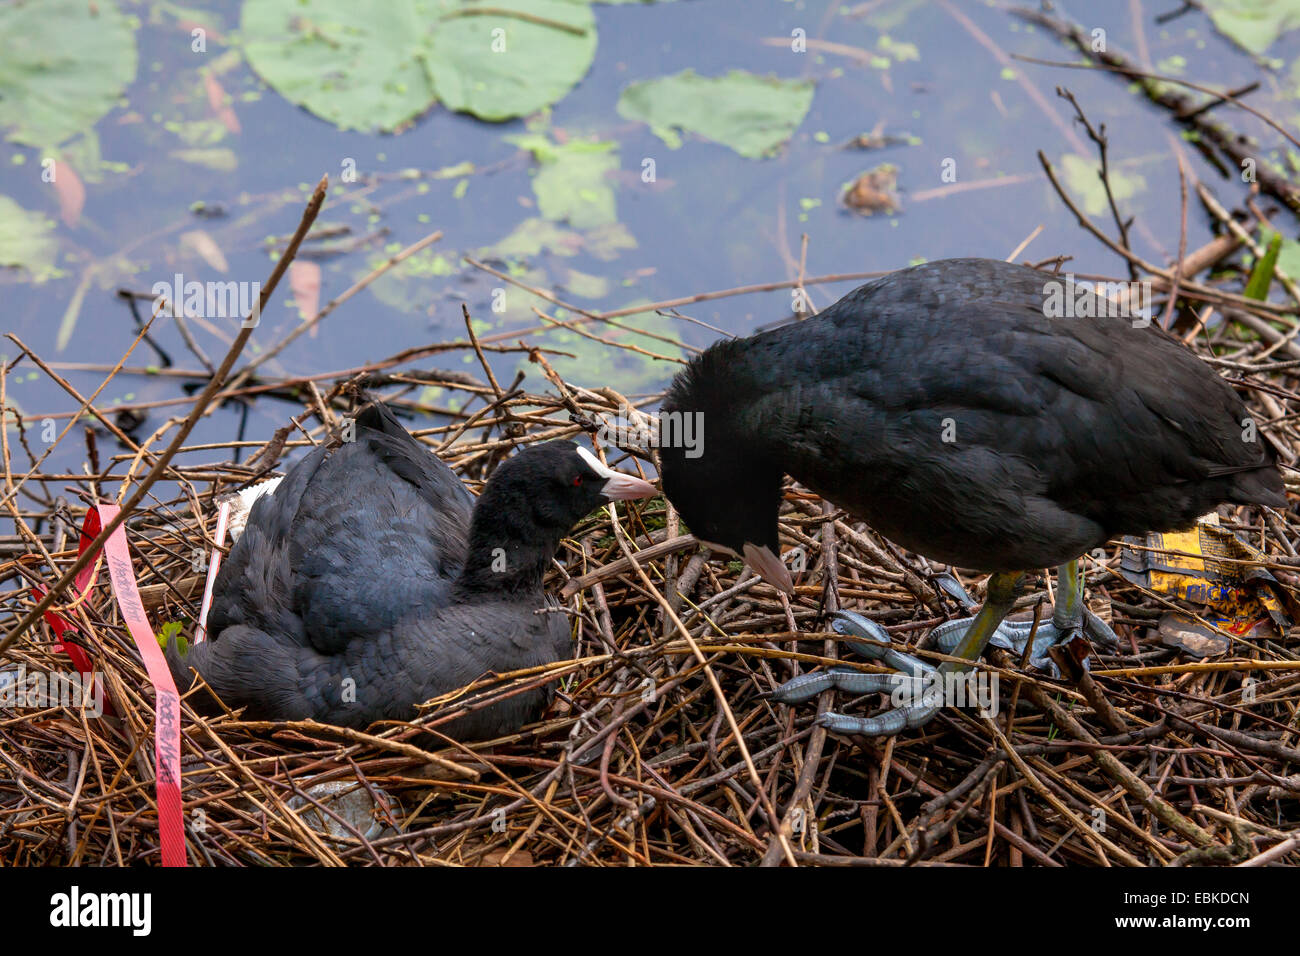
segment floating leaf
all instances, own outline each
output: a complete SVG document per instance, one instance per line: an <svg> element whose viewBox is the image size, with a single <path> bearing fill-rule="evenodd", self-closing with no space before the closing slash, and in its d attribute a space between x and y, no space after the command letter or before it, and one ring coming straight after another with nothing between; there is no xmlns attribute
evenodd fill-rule
<svg viewBox="0 0 1300 956"><path fill-rule="evenodd" d="M52 183L59 201L61 219L67 227L73 228L77 225L84 205L86 193L83 184L73 168L66 162L56 160L53 164L53 178Z"/></svg>
<svg viewBox="0 0 1300 956"><path fill-rule="evenodd" d="M569 0L491 0L492 15L476 15L475 3L465 3L462 16L450 15L437 26L426 62L439 99L450 109L470 113L482 119L499 121L529 114L561 100L587 72L594 58L597 40L594 17L589 6Z"/></svg>
<svg viewBox="0 0 1300 956"><path fill-rule="evenodd" d="M615 195L607 174L619 168L614 142L595 142L580 140L557 144L540 135L529 134L509 139L532 152L541 165L532 183L538 202L539 210L546 219L569 222L574 228L587 229L616 222Z"/></svg>
<svg viewBox="0 0 1300 956"><path fill-rule="evenodd" d="M682 366L654 356L684 357L682 348L658 338L599 322L583 322L580 327L586 332L623 345L632 345L644 350L645 354L597 341L565 328L554 328L531 339L539 344L572 354L576 357L555 356L548 359L564 380L587 386L610 386L624 393L653 391L666 383ZM622 317L617 321L622 325L674 339L677 335L676 320L649 311ZM574 316L559 316L567 320L578 319Z"/></svg>
<svg viewBox="0 0 1300 956"><path fill-rule="evenodd" d="M584 246L587 253L597 259L604 261L613 261L624 251L638 248L636 239L622 223L613 223L590 231L584 237Z"/></svg>
<svg viewBox="0 0 1300 956"><path fill-rule="evenodd" d="M321 268L317 263L308 261L294 261L289 268L290 287L293 299L303 321L309 321L318 315L321 286Z"/></svg>
<svg viewBox="0 0 1300 956"><path fill-rule="evenodd" d="M203 77L209 108L226 129L233 134L240 134L241 127L236 114L228 102L229 98L219 81L212 71L205 71Z"/></svg>
<svg viewBox="0 0 1300 956"><path fill-rule="evenodd" d="M18 1L0 6L0 127L13 142L39 147L54 147L76 133L87 130L114 107L135 75L137 64L136 41L130 19L123 15L112 0L41 0L37 2Z"/></svg>
<svg viewBox="0 0 1300 956"><path fill-rule="evenodd" d="M55 265L59 245L54 237L55 223L38 212L28 211L6 195L0 195L0 268L17 268L26 270L37 283L61 275Z"/></svg>
<svg viewBox="0 0 1300 956"><path fill-rule="evenodd" d="M564 275L562 286L566 291L581 298L592 299L600 299L609 294L610 282L606 277L586 273L573 269L567 269Z"/></svg>
<svg viewBox="0 0 1300 956"><path fill-rule="evenodd" d="M1094 216L1106 213L1109 207L1104 185L1099 174L1099 168L1095 160L1074 154L1065 154L1061 160L1064 176L1071 193L1082 197L1082 205L1087 213ZM1108 172L1113 195L1118 204L1145 190L1147 185L1145 179L1139 174L1123 174L1112 165Z"/></svg>
<svg viewBox="0 0 1300 956"><path fill-rule="evenodd" d="M555 223L536 217L530 217L517 225L509 235L491 246L481 248L474 253L478 258L513 259L530 259L544 251L561 256L574 256L582 249L582 238L578 233L565 229Z"/></svg>
<svg viewBox="0 0 1300 956"><path fill-rule="evenodd" d="M194 230L183 233L180 237L180 246L199 255L210 267L219 272L227 272L229 268L228 263L221 249L209 233L203 230Z"/></svg>
<svg viewBox="0 0 1300 956"><path fill-rule="evenodd" d="M246 0L241 23L249 65L285 98L346 129L396 131L441 101L450 108L495 121L528 114L559 100L585 75L595 54L595 20L588 5L567 0L495 0L489 7L467 0L388 0L381 4L358 4L350 0Z"/></svg>
<svg viewBox="0 0 1300 956"><path fill-rule="evenodd" d="M235 153L227 148L222 148L173 150L169 155L182 161L212 169L219 172L232 172L238 168L238 159Z"/></svg>
<svg viewBox="0 0 1300 956"><path fill-rule="evenodd" d="M1300 0L1204 0L1204 4L1217 30L1244 49L1255 54L1262 54L1282 34L1300 27Z"/></svg>
<svg viewBox="0 0 1300 956"><path fill-rule="evenodd" d="M811 106L814 90L812 80L785 80L734 70L719 78L702 77L689 69L678 74L629 85L619 97L618 112L626 118L647 122L654 133L675 149L681 144L678 130L691 132L729 147L747 158L759 158L772 154L787 141L802 122Z"/></svg>
<svg viewBox="0 0 1300 956"><path fill-rule="evenodd" d="M368 286L369 291L384 304L403 313L426 314L431 311L431 304L446 292L446 278L459 272L459 253L444 253L429 249L423 249L389 269ZM386 252L377 252L368 257L364 265L353 274L356 279L362 278L387 262L390 254Z"/></svg>

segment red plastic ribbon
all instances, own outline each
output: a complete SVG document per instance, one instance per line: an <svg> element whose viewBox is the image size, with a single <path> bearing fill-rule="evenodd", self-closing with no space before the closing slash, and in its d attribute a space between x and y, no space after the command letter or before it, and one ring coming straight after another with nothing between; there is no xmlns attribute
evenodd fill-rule
<svg viewBox="0 0 1300 956"><path fill-rule="evenodd" d="M68 656L84 679L93 681L94 677L91 662L83 649L78 645L64 640L64 634L69 631L77 631L77 627L55 608L45 610L44 617L58 641L52 649L56 652L63 652ZM89 509L80 534L78 557L83 554L100 528L98 513ZM95 573L95 565L92 561L76 576L73 601L83 599L92 584ZM46 594L46 588L38 584L32 587L32 593L38 600ZM105 694L104 712L110 714L115 712L104 688L99 691Z"/></svg>
<svg viewBox="0 0 1300 956"><path fill-rule="evenodd" d="M158 807L162 861L164 866L187 866L182 813L180 763L180 701L171 673L143 609L128 551L124 526L118 526L106 542L106 560L113 591L124 619L140 653L156 695L155 722L155 790ZM80 553L84 551L104 525L115 518L119 510L114 504L102 504L88 511L81 533ZM82 649L63 641L60 646L84 675L90 671L90 663ZM92 561L76 578L77 597L82 596L93 581L94 565ZM59 613L46 611L45 618L59 638L71 626Z"/></svg>

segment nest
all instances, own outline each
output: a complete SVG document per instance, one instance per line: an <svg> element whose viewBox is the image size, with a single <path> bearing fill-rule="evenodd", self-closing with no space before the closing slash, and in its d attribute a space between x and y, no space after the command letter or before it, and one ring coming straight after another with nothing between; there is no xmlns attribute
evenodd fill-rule
<svg viewBox="0 0 1300 956"><path fill-rule="evenodd" d="M739 564L709 560L659 499L591 517L566 541L551 583L573 625L575 658L544 669L496 676L425 706L418 720L354 731L307 722L248 722L235 713L205 719L183 704L182 748L186 834L191 861L213 864L602 865L809 863L882 866L964 864L1162 864L1244 858L1289 837L1299 819L1294 687L1300 677L1295 652L1273 641L1218 662L1194 662L1153 641L1152 614L1164 603L1115 574L1117 548L1091 570L1090 597L1111 603L1115 628L1132 644L1061 681L1025 671L999 651L982 666L999 675L1001 716L947 708L926 728L892 739L838 738L812 723L819 708L778 706L764 695L797 673L838 660L843 647L823 626L827 607L853 608L886 626L894 640L914 648L932 626L958 613L929 582L934 569L796 486L787 488L782 541L807 555L796 597L788 601ZM97 719L77 705L0 714L0 862L9 865L150 863L160 859L153 786L152 689L106 583L100 581L79 606L67 611L117 713ZM647 455L632 402L610 390L588 390L556 380L552 394L501 393L451 380L441 386L482 404L445 425L415 431L473 486L516 444L598 431L629 446L623 469ZM136 572L152 623L192 626L203 584L190 550L213 535L213 496L266 476L266 464L297 443L280 441L251 463L179 469L189 485L128 522ZM439 724L541 680L560 687L547 719L507 739L461 745L438 737ZM46 631L17 644L10 660L34 674L69 670ZM1257 523L1241 515L1272 555L1290 558L1295 527ZM1280 669L1257 671L1252 704L1242 704L1244 657L1276 663ZM316 404L318 441L337 423L333 391ZM387 398L395 408L411 407L402 387ZM32 559L10 565L35 580ZM50 557L64 564L77 552L67 547Z"/></svg>
<svg viewBox="0 0 1300 956"><path fill-rule="evenodd" d="M1265 864L1295 860L1300 841L1296 689L1300 674L1294 631L1232 640L1205 660L1162 642L1158 619L1179 602L1120 575L1118 542L1089 558L1089 599L1111 619L1122 646L1093 649L1089 671L1062 657L1062 678L1051 678L994 649L978 668L998 677L996 714L946 707L926 727L888 739L834 736L813 721L819 710L881 710L880 697L785 707L766 695L794 675L839 662L845 645L826 628L827 611L849 608L885 626L894 642L933 660L928 631L961 611L933 585L936 567L891 545L861 523L791 483L780 520L783 548L799 550L798 594L787 600L742 565L703 552L660 498L589 516L564 543L549 583L573 626L574 659L526 672L492 675L422 707L418 719L355 731L306 722L248 722L238 712L207 719L182 702L181 752L187 857L208 865L521 865L816 864L856 866ZM214 401L278 393L306 404L269 442L217 445L255 451L244 463L156 464L161 480L126 522L135 572L153 629L193 629L204 579L193 557L211 552L217 496L268 478L293 449L332 438L360 388L380 396L474 488L519 444L592 433L625 471L654 465L646 409L656 401L562 381L541 349L471 339L415 349L346 375L276 382L241 373L217 395L227 364L195 402L194 419ZM109 715L72 703L0 711L0 865L159 863L159 818L154 789L153 690L103 573L80 601L56 590L56 601L113 705ZM1186 308L1175 327L1247 395L1260 427L1293 465L1300 437L1283 403L1298 401L1294 311L1193 280L1251 238L1224 214L1236 231L1163 271L1119 250L1176 300L1217 307L1231 322ZM17 443L2 428L7 512L15 532L1 568L10 616L32 616L32 587L56 581L77 559L75 528L111 482L134 488L168 426L102 467L93 439L85 474L44 470L21 424ZM559 687L546 718L506 739L460 744L438 734L457 715L544 681ZM1294 594L1300 523L1293 510L1223 509L1225 523L1259 550L1248 563ZM4 667L47 676L70 671L45 623L9 635ZM483 354L490 349L525 352L551 383L543 394L497 383ZM472 348L484 373L397 370L421 357ZM622 322L603 337L578 328L601 315L562 324L617 349ZM1024 614L1042 615L1043 582L1023 599ZM188 462L215 446L180 448L185 429L173 441ZM96 413L119 439L127 440L106 410ZM440 388L437 405L422 399L429 384ZM981 577L964 576L978 598Z"/></svg>

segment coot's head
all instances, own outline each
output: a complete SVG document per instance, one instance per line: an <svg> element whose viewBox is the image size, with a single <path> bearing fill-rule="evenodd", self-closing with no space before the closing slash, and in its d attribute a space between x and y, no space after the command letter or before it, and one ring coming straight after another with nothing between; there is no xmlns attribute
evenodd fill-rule
<svg viewBox="0 0 1300 956"><path fill-rule="evenodd" d="M763 450L772 438L754 425L753 405L763 396L764 361L755 365L740 341L722 341L705 350L675 377L666 394L659 416L660 473L664 492L696 538L711 547L743 558L765 581L780 590L793 594L791 575L779 557L778 520L784 469L766 458Z"/></svg>
<svg viewBox="0 0 1300 956"><path fill-rule="evenodd" d="M779 557L778 516L783 475L780 470L755 467L753 461L739 455L731 457L710 438L704 444L704 453L695 458L688 457L687 450L679 447L660 447L661 475L664 492L696 538L711 548L740 557L772 586L787 593L795 592L790 573Z"/></svg>
<svg viewBox="0 0 1300 956"><path fill-rule="evenodd" d="M583 517L608 501L644 498L656 493L654 486L640 478L609 469L589 450L569 441L551 441L528 446L498 466L488 483L479 507L497 505L509 520L530 523L541 529L566 533Z"/></svg>
<svg viewBox="0 0 1300 956"><path fill-rule="evenodd" d="M464 592L496 593L538 588L560 542L580 519L608 501L643 498L655 494L654 486L640 478L608 469L593 453L569 441L553 441L529 446L497 467L476 503L471 521L468 555L459 583Z"/></svg>

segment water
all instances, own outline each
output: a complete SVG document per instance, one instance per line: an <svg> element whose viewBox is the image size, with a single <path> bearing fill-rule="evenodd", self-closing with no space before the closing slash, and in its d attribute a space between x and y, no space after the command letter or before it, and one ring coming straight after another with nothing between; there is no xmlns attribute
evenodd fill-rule
<svg viewBox="0 0 1300 956"><path fill-rule="evenodd" d="M1074 272L1122 273L1118 259L1081 230L1048 185L1034 153L1042 149L1061 170L1063 153L1079 153L1085 180L1096 153L1053 88L1068 85L1095 124L1106 123L1115 173L1136 190L1122 204L1139 222L1132 239L1139 255L1163 264L1177 250L1180 219L1175 145L1182 144L1190 173L1212 185L1230 207L1245 194L1185 145L1168 114L1126 90L1126 83L1100 73L1002 61L997 51L1066 62L1078 56L1051 37L984 3L689 0L659 5L596 6L599 44L593 67L578 87L555 106L543 129L551 136L616 142L618 170L612 177L618 221L637 244L614 257L539 255L530 260L529 279L584 307L599 310L795 276L806 232L808 275L894 269L919 260L964 255L1005 257L1041 225L1021 260L1068 254ZM490 310L497 280L459 262L459 254L495 244L536 211L532 159L505 138L526 133L526 122L486 123L436 107L399 136L343 132L281 98L241 62L219 76L238 120L239 133L222 132L200 73L230 49L214 37L205 56L190 52L188 29L162 4L139 8L139 69L121 104L95 126L99 153L117 166L86 186L86 203L76 228L57 227L63 277L36 286L4 273L5 325L88 395L104 376L69 365L113 363L134 337L131 317L116 289L145 291L179 272L200 280L262 281L273 263L262 240L294 230L310 183L352 161L364 176L474 164L478 172L444 179L335 184L321 222L349 224L353 237L386 228L387 235L362 250L322 260L322 304L349 287L382 255L440 228L444 233L418 282L377 284L342 306L268 366L276 374L303 375L352 368L417 345L464 336L460 301L468 301L482 335L534 325L520 297L505 319ZM677 151L614 109L623 85L689 68L710 76L737 69L817 80L812 109L789 144L774 158L755 161L693 136ZM1077 5L1089 28L1102 27L1113 46L1205 85L1263 83L1249 102L1294 126L1296 81L1287 74L1300 34L1286 36L1268 51L1283 67L1269 72L1217 34L1199 11L1158 26L1152 17L1176 5L1114 1ZM783 290L705 303L683 311L722 330L742 335L790 313L790 292ZM39 151L0 143L0 192L58 221L58 199L39 178ZM181 379L119 375L97 402L106 411L123 402L176 402L150 411L140 435L189 408ZM566 378L641 394L660 388L675 370L666 362L616 366L588 356L563 368ZM838 194L859 173L886 162L897 166L902 211L867 218L842 208ZM67 413L77 406L64 390L27 361L8 380L8 398L30 419ZM299 320L285 283L263 317L245 357L278 343ZM247 437L262 440L301 407L263 398L251 409ZM233 438L240 410L228 407L201 423L191 442ZM223 355L237 320L217 319L194 334L214 362ZM154 337L180 368L199 367L174 325L160 322ZM866 152L839 147L875 127L917 141ZM716 332L666 318L656 328L679 336L688 348L707 345ZM78 468L85 450L75 433L50 456L45 470ZM1280 138L1243 112L1220 106L1221 116L1271 147ZM181 159L181 149L223 149L235 168L218 170ZM1193 196L1188 213L1188 249L1208 241L1212 229ZM202 232L228 261L228 272L217 272L184 233ZM415 363L478 373L472 354L452 354ZM239 19L238 3L209 3L225 37ZM856 282L812 287L813 306L823 308ZM189 211L196 201L223 206L229 215L208 220ZM80 299L75 328L58 349L61 323ZM160 359L142 344L129 365L156 365ZM808 53L790 51L794 29L806 30ZM645 158L656 163L657 182L640 181ZM520 360L498 359L498 376L508 379ZM874 63L843 54L854 49L876 56ZM525 387L546 387L532 369ZM945 160L956 172L956 183L944 180ZM1108 212L1094 219L1113 233Z"/></svg>

